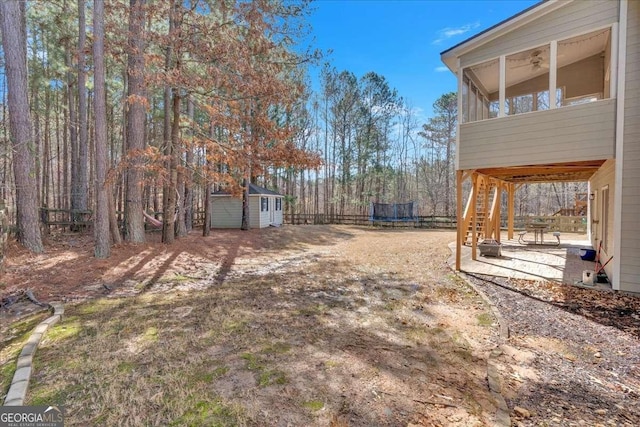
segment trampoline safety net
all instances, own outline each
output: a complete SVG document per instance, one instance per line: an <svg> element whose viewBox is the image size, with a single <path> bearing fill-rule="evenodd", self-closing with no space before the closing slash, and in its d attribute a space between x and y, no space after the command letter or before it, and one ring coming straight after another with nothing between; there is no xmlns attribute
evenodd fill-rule
<svg viewBox="0 0 640 427"><path fill-rule="evenodd" d="M370 220L375 221L411 221L415 220L414 211L414 202L389 204L372 202L370 209Z"/></svg>

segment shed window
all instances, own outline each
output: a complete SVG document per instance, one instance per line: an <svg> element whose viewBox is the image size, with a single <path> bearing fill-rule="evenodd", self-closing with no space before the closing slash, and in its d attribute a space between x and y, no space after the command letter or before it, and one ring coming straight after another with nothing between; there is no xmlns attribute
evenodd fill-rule
<svg viewBox="0 0 640 427"><path fill-rule="evenodd" d="M280 198L276 198L275 201L275 210L277 211L281 211L282 209L282 199Z"/></svg>
<svg viewBox="0 0 640 427"><path fill-rule="evenodd" d="M261 212L264 212L269 210L268 205L268 198L266 197L261 197Z"/></svg>

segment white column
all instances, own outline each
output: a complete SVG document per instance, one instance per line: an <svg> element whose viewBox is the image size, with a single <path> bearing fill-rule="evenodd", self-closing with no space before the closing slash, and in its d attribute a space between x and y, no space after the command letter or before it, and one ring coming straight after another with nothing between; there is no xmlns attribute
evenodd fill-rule
<svg viewBox="0 0 640 427"><path fill-rule="evenodd" d="M499 69L500 67L499 74L499 110L498 117L504 117L505 115L506 86L506 56L502 55L500 58Z"/></svg>
<svg viewBox="0 0 640 427"><path fill-rule="evenodd" d="M550 52L549 85L549 103L550 101L549 109L555 109L557 100L556 98L557 78L557 40L550 41Z"/></svg>
<svg viewBox="0 0 640 427"><path fill-rule="evenodd" d="M618 23L613 23L611 30L610 64L610 98L616 98L617 94L617 81L618 59L618 49L619 31L619 27Z"/></svg>

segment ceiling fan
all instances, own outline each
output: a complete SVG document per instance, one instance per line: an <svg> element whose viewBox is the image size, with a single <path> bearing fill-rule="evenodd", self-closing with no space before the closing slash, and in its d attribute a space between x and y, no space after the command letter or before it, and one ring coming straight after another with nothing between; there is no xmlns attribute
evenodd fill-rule
<svg viewBox="0 0 640 427"><path fill-rule="evenodd" d="M532 51L528 59L528 63L513 67L514 68L531 67L532 71L536 71L542 69L549 69L550 67L547 59L543 58L543 50L537 50Z"/></svg>

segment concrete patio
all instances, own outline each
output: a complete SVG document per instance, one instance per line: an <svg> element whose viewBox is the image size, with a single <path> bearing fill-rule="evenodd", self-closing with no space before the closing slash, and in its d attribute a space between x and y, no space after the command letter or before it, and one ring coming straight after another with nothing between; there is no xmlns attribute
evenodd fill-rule
<svg viewBox="0 0 640 427"><path fill-rule="evenodd" d="M468 273L532 280L543 280L575 285L582 285L583 270L595 271L595 262L589 261L583 261L580 257L581 249L593 249L585 234L562 233L560 245L556 245L555 238L551 236L550 244L532 244L533 236L528 237L528 242L523 244L518 242L517 233L514 239L508 241L506 232L502 232L501 237L502 248L500 257L481 256L478 248L476 261L471 260L471 246L462 246L461 263L461 270ZM598 283L588 288L611 289L610 283ZM455 254L455 241L448 245Z"/></svg>

